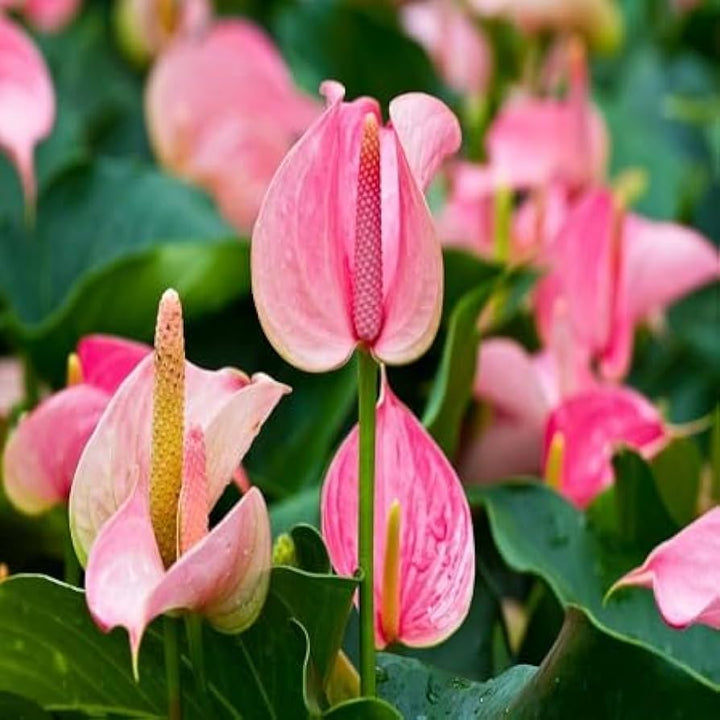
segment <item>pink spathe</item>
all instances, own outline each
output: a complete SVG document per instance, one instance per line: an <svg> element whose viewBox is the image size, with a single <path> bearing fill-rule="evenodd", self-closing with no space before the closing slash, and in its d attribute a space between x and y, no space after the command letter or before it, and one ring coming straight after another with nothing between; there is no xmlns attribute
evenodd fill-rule
<svg viewBox="0 0 720 720"><path fill-rule="evenodd" d="M20 5L23 13L29 22L41 32L51 33L62 31L74 18L82 5L82 0L24 0Z"/></svg>
<svg viewBox="0 0 720 720"><path fill-rule="evenodd" d="M473 534L470 511L463 489L453 468L419 422L392 392L383 373L382 389L377 408L375 477L375 529L374 558L375 636L378 649L396 641L411 646L430 646L442 641L456 630L467 614L472 596L475 567ZM322 530L334 568L342 575L352 575L357 568L358 430L357 425L341 445L331 464L324 482L321 501ZM394 551L387 552L388 528L394 504L400 514ZM386 567L395 565L397 574L389 589L386 585ZM393 627L392 636L388 636L388 624ZM396 594L388 598L386 591Z"/></svg>
<svg viewBox="0 0 720 720"><path fill-rule="evenodd" d="M558 491L583 509L601 492L613 483L612 455L620 446L627 445L649 458L662 448L669 439L669 434L657 409L640 394L629 388L618 386L602 386L570 397L554 409L546 423L543 454L544 464L547 462L553 440L558 435L562 436L564 448L561 459Z"/></svg>
<svg viewBox="0 0 720 720"><path fill-rule="evenodd" d="M347 361L358 343L363 342L379 360L392 364L408 363L422 354L433 340L439 323L442 299L442 252L422 193L443 159L460 146L460 129L456 118L441 101L418 92L401 96L389 103L390 125L382 127L379 105L369 97L343 103L344 89L336 82L325 82L321 89L329 104L325 111L287 155L270 185L253 232L251 260L254 299L263 330L277 351L289 362L304 370L319 372L338 367ZM357 321L359 307L371 308L373 330L369 335ZM367 152L380 145L379 185L376 162L369 162ZM378 133L369 146L367 133ZM372 282L366 283L366 273L372 275ZM369 227L375 240L369 242Z"/></svg>
<svg viewBox="0 0 720 720"><path fill-rule="evenodd" d="M57 504L67 501L72 481L81 453L118 385L151 350L148 346L114 337L95 335L84 338L79 342L77 350L81 381L52 395L23 417L8 439L3 456L3 476L5 492L15 507L28 514L39 514Z"/></svg>
<svg viewBox="0 0 720 720"><path fill-rule="evenodd" d="M573 206L547 255L551 270L540 282L535 295L536 318L541 338L547 339L552 327L555 303L559 300L566 303L575 339L598 361L601 374L614 381L625 376L631 362L634 330L637 325L687 293L720 276L720 257L714 247L696 231L671 223L657 222L624 212L609 190L597 189L588 192Z"/></svg>
<svg viewBox="0 0 720 720"><path fill-rule="evenodd" d="M55 118L55 98L50 75L44 59L27 34L18 26L0 14L0 149L6 153L14 165L20 178L27 207L34 208L37 191L33 156L36 144L50 134Z"/></svg>
<svg viewBox="0 0 720 720"><path fill-rule="evenodd" d="M695 624L702 624L720 630L720 566L717 561L720 553L720 508L716 507L703 515L676 535L656 547L641 566L628 573L613 586L612 592L625 587L639 587L651 589L654 593L659 610L665 622L672 627L682 629Z"/></svg>
<svg viewBox="0 0 720 720"><path fill-rule="evenodd" d="M162 53L151 72L146 89L145 109L151 144L159 162L170 171L202 187L214 197L221 211L239 233L248 233L253 226L265 192L274 174L291 145L308 127L320 112L319 104L298 91L281 56L269 37L249 20L217 20L203 33L178 40Z"/></svg>

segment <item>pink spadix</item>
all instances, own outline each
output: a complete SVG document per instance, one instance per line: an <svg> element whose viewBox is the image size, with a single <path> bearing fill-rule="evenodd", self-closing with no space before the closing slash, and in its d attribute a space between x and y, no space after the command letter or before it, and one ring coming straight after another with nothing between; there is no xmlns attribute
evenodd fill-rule
<svg viewBox="0 0 720 720"><path fill-rule="evenodd" d="M141 639L148 622L168 611L190 611L203 614L219 631L238 632L254 621L262 607L268 587L271 556L270 525L264 500L258 488L251 488L216 526L208 532L208 516L266 418L288 388L259 373L251 378L236 370L205 371L184 360L181 304L175 291L167 291L160 302L154 356L145 358L119 387L80 458L70 497L70 524L74 544L81 562L86 563L87 603L95 621L104 631L120 625L128 630L135 668Z"/></svg>
<svg viewBox="0 0 720 720"><path fill-rule="evenodd" d="M374 561L375 643L379 649L396 642L418 647L434 645L454 632L466 617L472 596L475 567L471 515L464 491L452 466L419 422L391 391L383 372L382 391L377 407L375 479ZM322 530L334 568L343 575L352 575L358 567L358 430L357 425L342 444L331 464L324 482L321 501Z"/></svg>
<svg viewBox="0 0 720 720"><path fill-rule="evenodd" d="M338 83L327 82L320 88L328 101L327 108L287 155L270 184L253 232L251 252L253 295L263 330L277 351L289 362L307 371L325 371L345 363L359 343L367 347L380 361L397 364L411 361L426 351L438 328L442 300L442 254L422 192L444 158L460 146L460 132L457 120L442 102L416 92L393 99L389 106L390 124L382 126L379 105L369 97L343 103L344 89Z"/></svg>

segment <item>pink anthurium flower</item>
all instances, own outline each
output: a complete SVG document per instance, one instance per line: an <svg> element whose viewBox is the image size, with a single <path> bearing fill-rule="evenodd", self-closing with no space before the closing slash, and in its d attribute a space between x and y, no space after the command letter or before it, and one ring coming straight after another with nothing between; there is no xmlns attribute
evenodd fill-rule
<svg viewBox="0 0 720 720"><path fill-rule="evenodd" d="M97 335L83 338L77 346L77 355L70 355L68 387L44 400L33 410L22 418L8 439L3 456L3 480L6 494L15 507L27 514L42 513L57 504L67 501L71 484L81 453L115 391L122 381L151 350L148 346L114 337Z"/></svg>
<svg viewBox="0 0 720 720"><path fill-rule="evenodd" d="M151 72L146 91L146 118L152 146L160 163L174 173L206 189L215 199L224 215L239 232L249 232L255 221L262 199L275 172L291 145L319 114L320 106L297 90L279 52L262 30L250 22L242 20L216 21L205 33L178 40L162 54Z"/></svg>
<svg viewBox="0 0 720 720"><path fill-rule="evenodd" d="M627 372L631 359L635 326L690 291L720 276L720 259L713 246L695 231L670 223L660 223L624 213L608 190L598 189L589 192L573 207L548 253L551 272L540 282L535 299L536 318L541 337L548 338L556 303L559 299L567 305L574 336L598 360L600 371L605 377L615 380L622 378Z"/></svg>
<svg viewBox="0 0 720 720"><path fill-rule="evenodd" d="M720 630L720 566L717 561L720 550L720 508L716 507L703 515L674 536L656 547L641 566L628 573L613 586L611 593L621 588L634 586L652 589L660 612L665 622L673 628L682 629L695 624L702 624Z"/></svg>
<svg viewBox="0 0 720 720"><path fill-rule="evenodd" d="M566 317L556 317L553 345L531 355L517 342L508 338L491 338L482 342L478 356L474 393L475 399L483 403L485 410L482 427L462 444L459 459L460 476L467 482L490 481L521 474L535 474L542 469L543 436L550 413L564 398L597 386L581 347L572 342Z"/></svg>
<svg viewBox="0 0 720 720"><path fill-rule="evenodd" d="M55 119L55 97L49 72L42 56L26 33L16 25L0 14L0 149L6 153L15 166L21 181L27 207L33 211L37 192L33 157L35 145L50 134Z"/></svg>
<svg viewBox="0 0 720 720"><path fill-rule="evenodd" d="M107 408L80 459L70 495L70 527L77 554L86 568L87 603L94 619L104 631L120 625L128 630L135 668L143 631L154 617L177 609L202 613L218 630L237 633L254 621L261 609L267 592L271 559L271 533L265 503L259 490L252 487L218 525L210 531L207 518L266 418L289 388L260 373L250 378L235 369L203 370L185 361L181 305L175 291L167 291L160 300L154 354L144 359L124 381Z"/></svg>
<svg viewBox="0 0 720 720"><path fill-rule="evenodd" d="M375 531L374 554L375 641L379 649L397 641L416 648L437 644L455 631L466 616L472 597L475 566L471 515L463 489L453 468L419 422L392 392L383 372L382 389L377 408L375 479ZM357 568L358 430L357 425L342 444L331 464L324 482L321 500L322 530L334 568L342 575L352 575Z"/></svg>
<svg viewBox="0 0 720 720"><path fill-rule="evenodd" d="M452 88L464 94L477 97L485 91L491 76L493 64L492 49L481 29L460 5L442 0L424 0L404 5L401 9L401 19L406 32L422 45L434 62L440 74Z"/></svg>
<svg viewBox="0 0 720 720"><path fill-rule="evenodd" d="M390 124L383 128L378 103L367 97L343 103L344 88L336 82L325 82L321 89L329 104L326 110L288 154L270 185L252 236L251 259L254 300L264 332L279 354L294 365L309 371L325 371L344 364L358 344L365 344L380 361L395 364L409 362L422 354L432 342L439 323L442 297L442 257L430 214L422 193L443 158L460 146L460 129L456 118L441 101L416 92L395 98L389 106Z"/></svg>
<svg viewBox="0 0 720 720"><path fill-rule="evenodd" d="M669 439L669 434L656 408L640 394L629 388L617 386L603 386L570 397L553 410L546 425L543 452L547 480L565 496L580 507L585 507L601 492L613 483L612 455L619 445L628 445L649 458L661 449Z"/></svg>
<svg viewBox="0 0 720 720"><path fill-rule="evenodd" d="M582 45L576 42L568 44L565 53L569 88L566 97L559 99L553 97L539 98L526 95L511 97L503 106L488 130L486 140L489 182L496 187L524 188L540 186L550 182L559 182L571 188L582 187L602 179L605 174L608 156L608 134L602 117L592 103L589 94L586 57Z"/></svg>

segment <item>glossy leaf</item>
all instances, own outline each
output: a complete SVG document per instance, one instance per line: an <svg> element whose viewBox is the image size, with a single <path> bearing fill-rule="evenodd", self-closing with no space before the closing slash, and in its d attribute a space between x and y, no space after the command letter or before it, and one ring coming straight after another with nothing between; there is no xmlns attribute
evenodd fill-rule
<svg viewBox="0 0 720 720"><path fill-rule="evenodd" d="M652 461L651 465L658 492L666 508L678 527L682 527L694 520L697 514L701 483L702 459L697 444L691 438L677 438L667 445Z"/></svg>
<svg viewBox="0 0 720 720"><path fill-rule="evenodd" d="M494 539L504 560L515 570L536 575L544 579L564 606L579 605L601 631L660 655L669 666L675 667L706 684L720 689L720 635L708 628L694 627L680 633L665 626L655 608L651 593L641 592L618 594L603 603L604 594L616 580L643 560L644 552L636 550L619 550L614 543L603 542L600 533L584 515L548 488L537 483L517 482L484 489L474 487L469 491L472 501L486 506Z"/></svg>
<svg viewBox="0 0 720 720"><path fill-rule="evenodd" d="M525 720L545 720L551 718L610 718L622 720L645 717L668 718L714 718L720 711L720 691L699 681L683 670L666 662L662 656L599 630L581 609L570 607L563 627L551 651L510 708L509 717Z"/></svg>
<svg viewBox="0 0 720 720"><path fill-rule="evenodd" d="M378 656L378 669L377 684L379 696L392 703L398 708L406 720L418 720L449 717L489 720L504 717L514 698L532 677L536 669L530 666L516 666L497 678L483 683L475 682L434 669L415 660L383 653Z"/></svg>

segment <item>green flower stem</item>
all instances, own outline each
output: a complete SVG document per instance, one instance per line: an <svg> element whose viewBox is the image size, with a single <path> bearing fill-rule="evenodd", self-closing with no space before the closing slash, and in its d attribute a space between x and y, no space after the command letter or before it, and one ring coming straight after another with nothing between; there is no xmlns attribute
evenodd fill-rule
<svg viewBox="0 0 720 720"><path fill-rule="evenodd" d="M203 648L202 633L202 617L195 613L191 613L185 616L185 625L190 657L192 664L198 691L201 696L205 696L207 688Z"/></svg>
<svg viewBox="0 0 720 720"><path fill-rule="evenodd" d="M363 572L359 591L361 692L363 696L375 696L375 654L373 586L374 571L373 566L374 490L375 455L375 409L377 396L378 366L367 349L361 348L358 352L358 395L359 429L359 509L358 528L359 568Z"/></svg>
<svg viewBox="0 0 720 720"><path fill-rule="evenodd" d="M181 720L182 714L181 708L179 651L177 622L169 616L164 616L164 641L166 676L168 699L168 720Z"/></svg>

